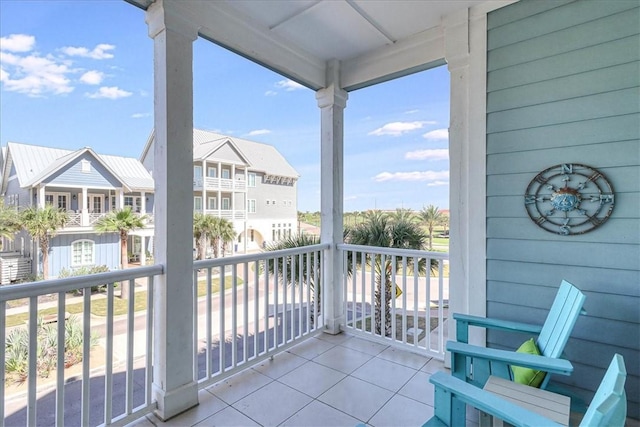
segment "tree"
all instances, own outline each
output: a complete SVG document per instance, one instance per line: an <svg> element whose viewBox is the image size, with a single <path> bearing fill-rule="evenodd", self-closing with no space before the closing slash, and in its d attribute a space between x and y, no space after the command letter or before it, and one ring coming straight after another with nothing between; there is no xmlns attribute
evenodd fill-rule
<svg viewBox="0 0 640 427"><path fill-rule="evenodd" d="M313 253L308 257L304 255L300 257L296 256L286 256L283 262L278 262L277 273L279 280L283 283L288 283L294 286L301 286L305 284L309 286L312 296L313 311L311 314L312 323L316 313L321 313L321 288L315 285L321 283L321 267L320 260L316 258L316 253ZM303 234L297 234L267 245L264 251L273 251L296 248L318 244L320 243L320 237L315 235ZM271 258L266 261L267 271L272 275L276 275L276 258Z"/></svg>
<svg viewBox="0 0 640 427"><path fill-rule="evenodd" d="M42 273L45 280L48 278L48 255L50 243L50 238L56 235L57 231L64 226L68 219L67 212L48 204L42 208L31 206L20 213L20 221L23 228L37 241L42 254Z"/></svg>
<svg viewBox="0 0 640 427"><path fill-rule="evenodd" d="M350 229L346 237L346 241L351 244L388 248L413 249L423 249L426 237L424 233L417 224L404 217L395 221L380 211L372 211L367 213L365 221ZM388 256L371 254L364 257L356 257L355 262L362 271L366 267L373 269L375 276L376 291L374 296L375 314L375 330L377 334L382 334L382 310L383 306L382 293L384 293L385 336L391 336L391 298L395 296L395 285L392 281L393 268L392 257ZM426 258L421 258L418 263L416 274L426 274L427 266ZM432 259L430 269L437 268L437 261ZM396 274L402 267L402 263L395 263ZM407 267L413 271L415 266L410 262Z"/></svg>
<svg viewBox="0 0 640 427"><path fill-rule="evenodd" d="M390 214L393 221L403 221L405 220L411 222L415 222L417 219L415 214L412 209L397 208L395 212Z"/></svg>
<svg viewBox="0 0 640 427"><path fill-rule="evenodd" d="M144 227L146 215L141 216L135 213L128 206L123 209L110 210L106 215L98 219L94 225L94 227L98 233L105 233L114 232L119 233L121 253L121 268L125 270L128 266L128 239L129 233L137 229ZM128 294L128 281L121 282L121 298L127 298Z"/></svg>
<svg viewBox="0 0 640 427"><path fill-rule="evenodd" d="M428 249L431 250L433 249L433 233L435 226L442 224L444 217L441 211L437 207L433 205L429 205L421 210L419 214L421 222L427 227L428 233Z"/></svg>
<svg viewBox="0 0 640 427"><path fill-rule="evenodd" d="M195 212L193 220L193 232L196 244L196 251L197 259L201 260L205 258L207 237L212 231L214 224L214 219L211 215Z"/></svg>
<svg viewBox="0 0 640 427"><path fill-rule="evenodd" d="M0 239L4 238L12 240L21 227L18 212L14 207L10 206L5 206L3 201L0 198ZM2 241L0 240L0 249L2 249Z"/></svg>
<svg viewBox="0 0 640 427"><path fill-rule="evenodd" d="M226 244L233 241L235 239L237 234L234 229L232 222L224 218L212 217L212 224L208 234L214 253L214 258L218 258L219 249L222 245L223 257Z"/></svg>

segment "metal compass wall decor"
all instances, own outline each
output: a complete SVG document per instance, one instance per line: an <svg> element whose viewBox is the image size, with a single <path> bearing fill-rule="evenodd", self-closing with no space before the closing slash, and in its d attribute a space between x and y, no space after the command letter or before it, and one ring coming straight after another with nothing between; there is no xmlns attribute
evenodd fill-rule
<svg viewBox="0 0 640 427"><path fill-rule="evenodd" d="M580 164L560 164L551 167L541 172L529 183L524 198L525 207L530 218L539 226L547 231L562 235L572 235L583 234L590 231L603 224L611 215L614 205L614 195L612 186L604 175L596 169Z"/></svg>

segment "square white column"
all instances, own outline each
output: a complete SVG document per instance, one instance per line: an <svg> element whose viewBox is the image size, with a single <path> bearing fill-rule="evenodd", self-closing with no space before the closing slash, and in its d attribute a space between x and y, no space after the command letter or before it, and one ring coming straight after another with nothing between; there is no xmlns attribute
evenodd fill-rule
<svg viewBox="0 0 640 427"><path fill-rule="evenodd" d="M324 285L323 315L325 322L325 332L335 334L340 333L340 324L344 322L342 282L343 278L343 264L342 257L337 249L336 245L343 242L343 168L344 110L348 96L347 92L339 87L339 62L334 60L327 64L327 87L318 91L316 97L321 113L321 243L330 243L330 248L325 251L323 276Z"/></svg>
<svg viewBox="0 0 640 427"><path fill-rule="evenodd" d="M193 42L197 37L197 31L180 12L178 2L159 0L150 5L146 17L150 36L154 41L154 118L155 134L153 175L155 182L155 262L164 266L164 274L157 277L154 302L154 354L153 395L157 403L156 416L166 420L198 404L197 384L194 380L194 345L192 285L193 151Z"/></svg>

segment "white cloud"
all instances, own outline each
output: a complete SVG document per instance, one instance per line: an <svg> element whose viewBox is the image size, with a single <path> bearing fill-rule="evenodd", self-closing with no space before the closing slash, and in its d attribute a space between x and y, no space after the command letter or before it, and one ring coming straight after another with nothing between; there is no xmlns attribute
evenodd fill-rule
<svg viewBox="0 0 640 427"><path fill-rule="evenodd" d="M439 182L448 181L449 177L449 171L415 171L413 172L383 172L373 177L373 180L377 182L392 181L429 181L429 187L434 183Z"/></svg>
<svg viewBox="0 0 640 427"><path fill-rule="evenodd" d="M427 149L425 150L419 150L407 152L405 155L405 159L412 160L445 160L449 158L449 149Z"/></svg>
<svg viewBox="0 0 640 427"><path fill-rule="evenodd" d="M271 131L267 129L260 129L256 130L253 130L246 134L248 136L256 136L260 135L269 134L271 133Z"/></svg>
<svg viewBox="0 0 640 427"><path fill-rule="evenodd" d="M30 35L20 34L12 34L5 37L0 38L0 51L23 52L28 52L32 50L35 44L35 37Z"/></svg>
<svg viewBox="0 0 640 427"><path fill-rule="evenodd" d="M114 57L113 53L107 52L115 49L115 45L105 44L99 44L92 50L87 49L89 48L83 47L64 47L60 50L67 55L72 56L76 56L100 60L105 59L110 59Z"/></svg>
<svg viewBox="0 0 640 427"><path fill-rule="evenodd" d="M137 119L139 118L143 118L150 117L151 114L149 113L135 113L131 115L131 118Z"/></svg>
<svg viewBox="0 0 640 427"><path fill-rule="evenodd" d="M131 96L132 93L121 89L117 87L106 87L102 86L104 87L100 87L98 91L93 93L85 93L85 97L86 96L93 99L99 99L103 98L112 99L116 99Z"/></svg>
<svg viewBox="0 0 640 427"><path fill-rule="evenodd" d="M415 114L419 112L421 110L415 109L411 109L413 110L409 110L404 113L406 114Z"/></svg>
<svg viewBox="0 0 640 427"><path fill-rule="evenodd" d="M423 128L426 124L435 124L435 122L425 121L413 121L411 122L394 122L388 123L383 126L368 133L368 135L383 136L383 135L398 136L416 130Z"/></svg>
<svg viewBox="0 0 640 427"><path fill-rule="evenodd" d="M423 135L424 138L430 140L448 140L449 136L448 129L436 129L438 130L433 130L424 134Z"/></svg>
<svg viewBox="0 0 640 427"><path fill-rule="evenodd" d="M85 73L80 77L80 81L86 84L93 85L97 85L101 83L105 75L101 72L93 70L92 70Z"/></svg>
<svg viewBox="0 0 640 427"><path fill-rule="evenodd" d="M70 86L70 81L66 76L73 71L65 64L50 57L45 58L35 54L26 56L15 55L4 51L0 52L0 62L3 70L2 77L2 81L4 89L15 92L27 94L29 96L41 96L48 93L61 94L72 92L74 88Z"/></svg>
<svg viewBox="0 0 640 427"><path fill-rule="evenodd" d="M292 91L305 88L304 86L289 79L285 80L282 80L275 83L276 88L284 89L286 91Z"/></svg>
<svg viewBox="0 0 640 427"><path fill-rule="evenodd" d="M264 95L267 96L273 96L277 95L277 91L267 90Z"/></svg>
<svg viewBox="0 0 640 427"><path fill-rule="evenodd" d="M427 184L428 187L445 186L449 184L449 182L447 181L435 181Z"/></svg>

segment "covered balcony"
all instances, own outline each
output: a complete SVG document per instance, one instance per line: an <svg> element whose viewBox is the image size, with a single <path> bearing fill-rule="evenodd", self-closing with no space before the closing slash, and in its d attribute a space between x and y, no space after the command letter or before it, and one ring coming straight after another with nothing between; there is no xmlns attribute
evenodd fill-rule
<svg viewBox="0 0 640 427"><path fill-rule="evenodd" d="M445 321L451 311L541 324L561 279L570 280L586 294L587 316L578 320L565 353L576 369L570 378L556 380L579 400L589 401L613 353L623 354L628 370L628 417L640 419L640 302L640 162L637 91L639 55L638 2L548 1L365 2L349 1L289 2L225 2L128 0L145 11L155 55L154 266L95 276L0 288L0 319L9 316L9 300L28 298L28 380L19 400L10 400L2 388L0 417L7 425L96 424L179 425L244 424L271 425L380 425L417 424L430 417L428 374L447 365L443 342L455 334L455 323ZM196 262L192 261L193 135L192 43L198 36L213 41L316 91L321 124L321 245L288 252L242 256ZM450 242L448 282L444 274L444 257L429 253L354 247L343 244L343 122L348 99L361 88L445 64L450 72L451 106L449 130L450 180ZM527 185L550 165L590 165L604 173L586 176L580 190L606 174L616 191L614 212L605 222L594 212L589 233L573 233L569 215L554 234L540 227L554 213L544 209L534 222L527 214ZM105 363L94 366L85 359L76 375L57 368L54 388L38 391L36 344L39 295L56 293L56 347L64 348L65 291L87 289L81 298L82 333L86 339L95 327ZM391 280L400 290L389 302L389 316L376 316L375 271L356 261L378 257L403 266L418 260L436 259L440 267L434 276L411 276L407 267ZM471 330L470 342L483 346L516 348L518 339ZM97 322L90 314L94 300L87 288L106 284L104 321ZM130 283L125 315L115 317L115 283ZM134 316L138 293L145 301L145 315ZM56 366L65 366L64 354L58 353ZM84 354L90 354L90 340L84 339ZM3 327L0 340L8 338Z"/></svg>

